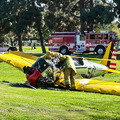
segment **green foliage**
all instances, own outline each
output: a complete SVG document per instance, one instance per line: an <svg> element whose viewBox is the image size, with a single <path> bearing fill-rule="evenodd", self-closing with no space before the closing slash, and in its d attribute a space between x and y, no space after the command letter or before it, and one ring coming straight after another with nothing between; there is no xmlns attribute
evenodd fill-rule
<svg viewBox="0 0 120 120"><path fill-rule="evenodd" d="M119 15L120 15L120 1L118 0L113 0L114 4L115 3L114 7L118 15ZM120 17L120 16L119 16L119 17Z"/></svg>
<svg viewBox="0 0 120 120"><path fill-rule="evenodd" d="M110 9L113 9L109 6L99 5L97 5L91 8L88 6L85 7L83 12L81 16L81 18L82 20L88 22L86 23L92 22L94 27L94 28L98 27L98 25L108 24L112 22L111 21L115 20L114 19L114 15L115 15L113 11ZM109 17L110 16L112 17Z"/></svg>
<svg viewBox="0 0 120 120"><path fill-rule="evenodd" d="M61 1L55 0L26 0L9 0L11 1L5 0L1 0L0 3L0 13L1 11L0 18L0 36L5 34L9 33L10 31L17 35L20 34L24 37L26 34L27 38L33 38L28 35L30 33L39 38L43 43L42 38L47 39L49 34L53 31L73 31L77 29L81 30L80 29L81 24L81 20L84 21L85 27L85 31L89 27L93 25L93 29L95 29L100 26L102 25L110 24L116 14L119 18L120 12L120 4L118 0L113 0L113 3L117 3L115 4L106 4L105 2L97 1L98 2L90 0L94 3L93 4L93 7L90 3L90 1L85 0L84 8L80 18L80 0L59 0ZM39 4L44 3L48 5L48 8L42 7L38 7L35 5L35 1L36 2L38 6L42 6ZM36 32L33 34L33 28ZM107 0L103 0L101 1L105 1Z"/></svg>
<svg viewBox="0 0 120 120"><path fill-rule="evenodd" d="M73 31L79 28L79 26L80 22L78 18L75 17L70 14L70 10L69 9L65 9L69 6L70 2L67 0L66 1L62 0L58 2L59 1L55 1L53 2L52 0L48 2L45 3L47 3L49 7L48 8L47 16L46 19L47 25L49 28L50 29L54 31Z"/></svg>
<svg viewBox="0 0 120 120"><path fill-rule="evenodd" d="M19 1L20 0L9 0L11 1L6 2L8 1L2 1L0 2L2 14L4 14L4 16L1 15L0 17L3 22L1 20L0 24L1 26L4 25L4 30L2 27L2 31L3 30L7 33L11 31L12 31L17 35L19 39L18 38L19 42L19 46L22 42L21 41L21 35L26 33L27 34L31 28L34 28L39 34L38 33L41 43L41 44L44 49L43 39L44 33L43 35L43 30L45 25L44 18L44 13L45 13L43 8L39 7L37 7L35 3L37 1L35 0L31 0L33 1L25 0L27 1L23 0ZM4 7L6 7L5 11L4 12Z"/></svg>

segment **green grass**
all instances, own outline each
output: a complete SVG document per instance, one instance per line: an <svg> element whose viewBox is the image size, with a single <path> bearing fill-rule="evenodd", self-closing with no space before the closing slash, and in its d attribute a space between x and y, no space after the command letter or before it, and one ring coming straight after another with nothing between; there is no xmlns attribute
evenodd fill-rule
<svg viewBox="0 0 120 120"><path fill-rule="evenodd" d="M25 52L36 53L36 52L38 53L42 53L42 48L40 47L36 47L36 49L32 49L31 47L25 47L24 45L23 50ZM46 51L48 51L48 46L44 47L46 48Z"/></svg>
<svg viewBox="0 0 120 120"><path fill-rule="evenodd" d="M28 88L22 86L17 84L18 83L24 83L26 80L24 73L23 73L15 68L3 62L0 62L0 120L44 120L42 119L49 120L104 120L119 120L120 118L120 96L112 95L108 95L104 94L87 92L79 91L72 91L56 89L50 90L46 89L42 89L40 88L36 90ZM109 81L115 81L120 82L119 77L120 79L120 75L111 73L113 74L105 75L105 77L97 77L93 79L97 79ZM82 54L86 57L97 57L96 55L84 54ZM118 62L118 66L117 69L120 70L120 62ZM39 53L38 56L40 55Z"/></svg>

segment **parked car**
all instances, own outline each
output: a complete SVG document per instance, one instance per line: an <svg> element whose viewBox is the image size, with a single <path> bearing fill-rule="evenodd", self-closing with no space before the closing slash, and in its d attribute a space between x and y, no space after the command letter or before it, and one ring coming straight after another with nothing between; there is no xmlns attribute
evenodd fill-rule
<svg viewBox="0 0 120 120"><path fill-rule="evenodd" d="M17 51L17 48L8 44L0 44L0 52L11 51Z"/></svg>

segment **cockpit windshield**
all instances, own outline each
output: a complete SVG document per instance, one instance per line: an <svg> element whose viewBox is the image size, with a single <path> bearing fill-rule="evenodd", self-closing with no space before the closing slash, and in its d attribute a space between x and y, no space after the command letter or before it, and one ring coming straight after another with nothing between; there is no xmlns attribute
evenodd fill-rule
<svg viewBox="0 0 120 120"><path fill-rule="evenodd" d="M80 59L74 60L74 63L76 67L83 66L84 65L83 58L78 58Z"/></svg>
<svg viewBox="0 0 120 120"><path fill-rule="evenodd" d="M39 70L40 74L41 73L50 66L48 64L44 59L40 58L33 64L33 68L34 67Z"/></svg>

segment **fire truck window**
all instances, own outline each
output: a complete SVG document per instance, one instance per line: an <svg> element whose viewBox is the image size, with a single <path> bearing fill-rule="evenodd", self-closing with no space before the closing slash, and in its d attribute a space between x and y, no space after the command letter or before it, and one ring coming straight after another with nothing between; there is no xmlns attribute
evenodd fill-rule
<svg viewBox="0 0 120 120"><path fill-rule="evenodd" d="M85 40L85 36L83 35L80 36L80 41L84 41Z"/></svg>
<svg viewBox="0 0 120 120"><path fill-rule="evenodd" d="M90 35L90 39L96 39L96 35Z"/></svg>
<svg viewBox="0 0 120 120"><path fill-rule="evenodd" d="M119 35L115 34L115 39L118 40L118 36Z"/></svg>
<svg viewBox="0 0 120 120"><path fill-rule="evenodd" d="M102 35L98 35L98 39L102 39Z"/></svg>
<svg viewBox="0 0 120 120"><path fill-rule="evenodd" d="M116 37L113 33L112 38L114 41L116 38Z"/></svg>
<svg viewBox="0 0 120 120"><path fill-rule="evenodd" d="M108 34L105 34L104 37L104 39L108 39Z"/></svg>

